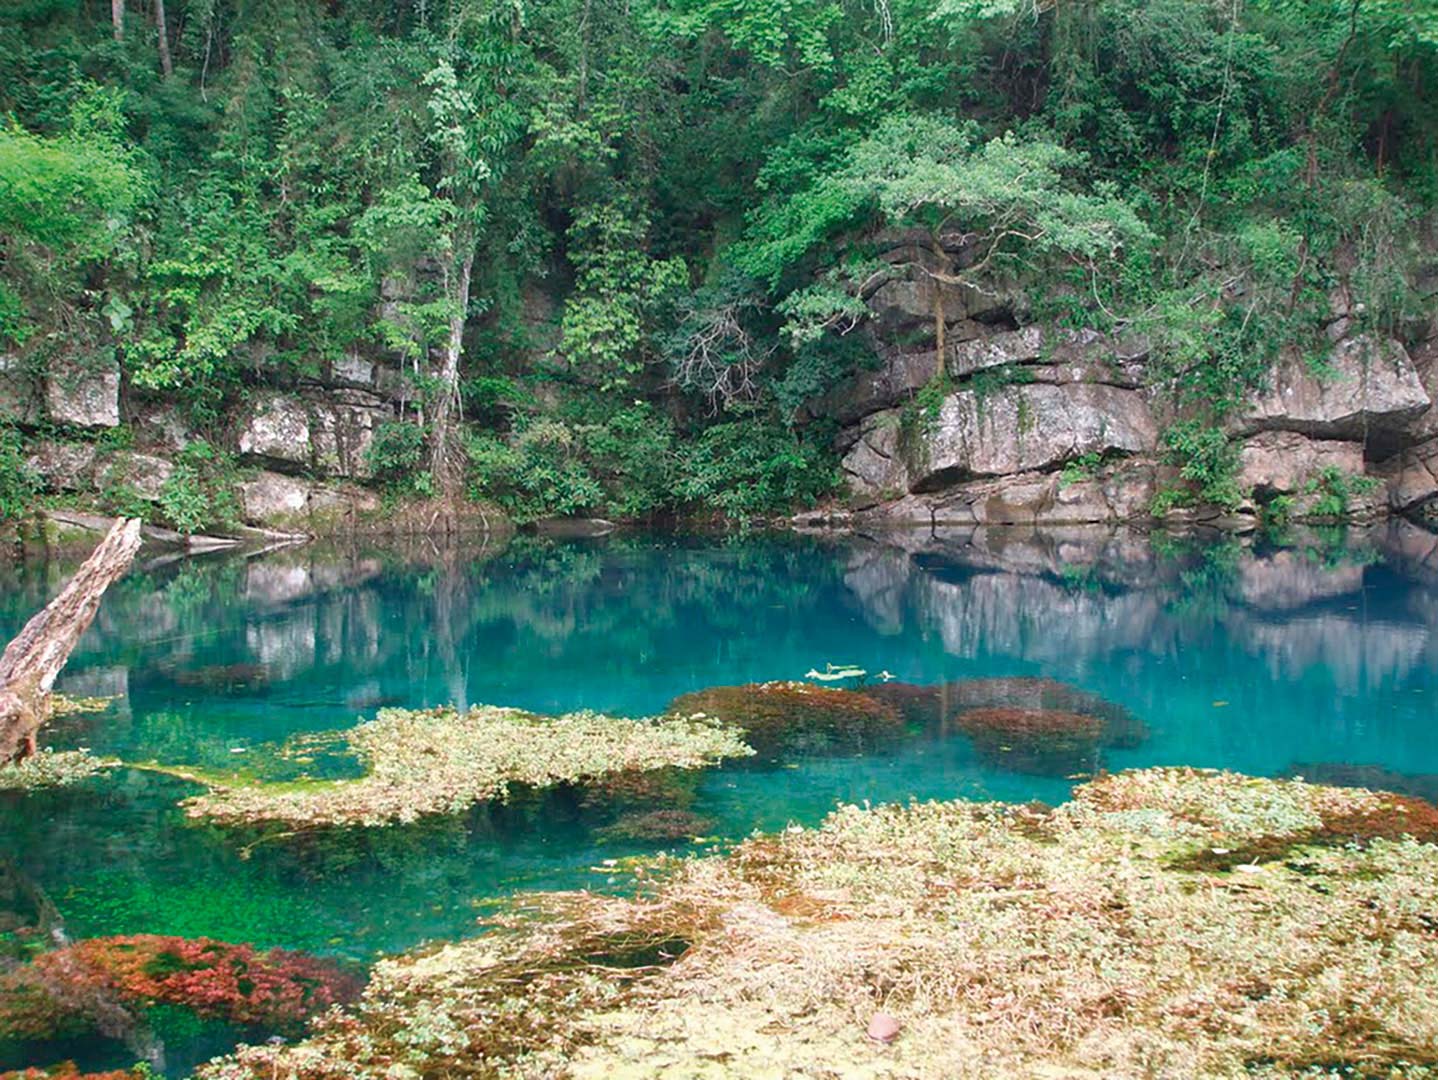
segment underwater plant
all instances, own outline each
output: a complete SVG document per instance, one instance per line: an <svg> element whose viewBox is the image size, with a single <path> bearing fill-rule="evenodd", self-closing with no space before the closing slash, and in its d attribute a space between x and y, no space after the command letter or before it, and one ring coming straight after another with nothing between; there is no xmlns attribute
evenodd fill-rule
<svg viewBox="0 0 1438 1080"><path fill-rule="evenodd" d="M740 729L745 739L761 756L773 757L797 754L858 753L903 733L903 721L895 707L858 691L814 686L803 682L778 681L706 689L685 694L671 702L667 711L671 716L713 719Z"/></svg>
<svg viewBox="0 0 1438 1080"><path fill-rule="evenodd" d="M969 735L980 755L1011 771L1037 775L1067 776L1078 772L1094 772L1098 767L1103 724L1096 716L1049 708L1021 708L1004 706L975 708L960 712L956 719L957 726Z"/></svg>
<svg viewBox="0 0 1438 1080"><path fill-rule="evenodd" d="M342 741L366 770L360 778L331 780L307 779L280 783L238 773L228 776L174 768L167 770L211 787L211 791L183 803L188 815L230 825L280 824L292 828L413 822L425 816L460 813L479 802L506 799L512 785L539 787L581 782L608 774L666 767L701 768L724 758L751 755L737 730L713 721L669 717L636 721L583 711L549 718L514 709L476 705L463 713L451 707L422 710L382 709L375 719L346 732L306 737L312 741Z"/></svg>
<svg viewBox="0 0 1438 1080"><path fill-rule="evenodd" d="M247 1046L200 1069L201 1080L315 1080L368 1075L593 1077L639 1075L634 1063L662 1062L687 1075L1115 1076L1124 1077L1434 1076L1438 1071L1438 996L1438 846L1410 836L1301 848L1301 862L1247 866L1239 873L1182 869L1174 856L1319 828L1326 819L1392 824L1395 814L1424 815L1384 794L1190 769L1149 769L1090 782L1057 809L959 801L837 810L820 827L751 838L726 855L660 862L638 879L634 898L586 892L521 896L489 934L381 962L358 1004L320 1017L310 1035L296 1044ZM884 1045L865 1036L879 1012L891 1019Z"/></svg>
<svg viewBox="0 0 1438 1080"><path fill-rule="evenodd" d="M358 977L333 962L287 950L261 951L245 944L231 944L206 938L185 938L145 934L88 939L47 952L0 977L0 1039L41 1040L110 1026L117 1011L139 1013L162 1006L182 1008L199 1017L274 1032L296 1034L310 1016L353 997L361 987Z"/></svg>
<svg viewBox="0 0 1438 1080"><path fill-rule="evenodd" d="M955 712L977 709L1001 708L1031 710L1052 710L1094 717L1101 722L1100 741L1104 747L1128 749L1141 745L1148 737L1147 726L1126 708L1082 688L1047 678L1023 677L1000 677L958 681L944 686L946 703Z"/></svg>

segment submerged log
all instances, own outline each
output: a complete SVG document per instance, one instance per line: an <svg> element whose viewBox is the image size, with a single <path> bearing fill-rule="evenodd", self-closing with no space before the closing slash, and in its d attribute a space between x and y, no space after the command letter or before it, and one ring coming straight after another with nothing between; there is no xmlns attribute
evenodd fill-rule
<svg viewBox="0 0 1438 1080"><path fill-rule="evenodd" d="M56 678L74 648L93 619L105 590L127 571L141 543L141 520L121 519L114 526L56 598L31 619L0 656L0 763L18 762L34 753L37 732L48 716L48 697Z"/></svg>

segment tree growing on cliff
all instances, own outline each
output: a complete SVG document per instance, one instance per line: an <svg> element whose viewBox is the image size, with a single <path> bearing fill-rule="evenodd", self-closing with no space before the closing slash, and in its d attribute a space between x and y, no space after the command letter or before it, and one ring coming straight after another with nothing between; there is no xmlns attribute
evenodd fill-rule
<svg viewBox="0 0 1438 1080"><path fill-rule="evenodd" d="M796 340L812 340L830 328L848 329L864 316L863 300L897 272L912 269L940 284L977 289L984 279L1053 261L1069 262L1093 271L1125 249L1149 243L1153 236L1132 207L1107 185L1094 184L1087 191L1074 178L1084 158L1046 139L1006 135L982 141L977 126L930 115L889 117L853 147L838 170L821 176L787 203L768 205L758 216L738 259L745 269L778 288L796 268L816 264L813 254L843 234L884 225L921 230L928 250L920 257L880 263L856 259L830 267L817 281L796 289L779 305ZM945 345L944 289L933 289L936 347L942 355Z"/></svg>

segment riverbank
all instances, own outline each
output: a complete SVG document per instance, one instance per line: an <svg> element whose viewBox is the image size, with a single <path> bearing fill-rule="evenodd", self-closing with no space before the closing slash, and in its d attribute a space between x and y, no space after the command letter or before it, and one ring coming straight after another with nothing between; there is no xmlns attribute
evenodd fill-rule
<svg viewBox="0 0 1438 1080"><path fill-rule="evenodd" d="M1060 807L961 802L839 809L820 828L754 837L728 855L640 864L629 897L575 892L523 896L481 936L380 963L358 1005L321 1018L310 1037L291 1045L247 1047L201 1071L210 1080L400 1075L631 1077L823 1076L848 1077L1438 1075L1438 811L1416 799L1186 768L1127 772L1082 786Z"/></svg>

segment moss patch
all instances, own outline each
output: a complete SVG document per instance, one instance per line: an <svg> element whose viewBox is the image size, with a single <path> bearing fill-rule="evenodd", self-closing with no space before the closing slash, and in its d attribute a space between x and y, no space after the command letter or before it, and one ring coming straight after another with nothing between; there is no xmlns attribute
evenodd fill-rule
<svg viewBox="0 0 1438 1080"><path fill-rule="evenodd" d="M1113 776L1085 786L1057 810L958 802L836 811L821 828L752 839L727 856L658 863L634 900L571 892L522 899L491 935L381 964L359 1005L325 1018L311 1037L293 1047L247 1047L203 1071L211 1079L400 1075L617 1077L802 1075L814 1077L1172 1076L1233 1077L1309 1075L1336 1062L1357 1076L1438 1076L1438 847L1388 829L1392 798L1370 792L1186 770L1157 769ZM1177 854L1313 829L1344 817L1380 825L1365 844L1314 848L1299 871L1277 863L1242 874L1196 874L1173 866ZM900 1034L889 1046L870 1042L865 1032L876 1011L898 1019Z"/></svg>
<svg viewBox="0 0 1438 1080"><path fill-rule="evenodd" d="M452 708L422 710L382 709L376 719L336 735L361 762L365 774L357 779L295 781L277 784L238 776L228 778L178 770L212 790L183 804L190 815L232 825L279 824L295 828L410 822L429 815L460 813L478 802L505 799L512 784L539 787L581 782L613 773L666 767L696 768L751 753L734 729L700 719L628 720L584 712L548 718L512 709L478 706L462 713Z"/></svg>

